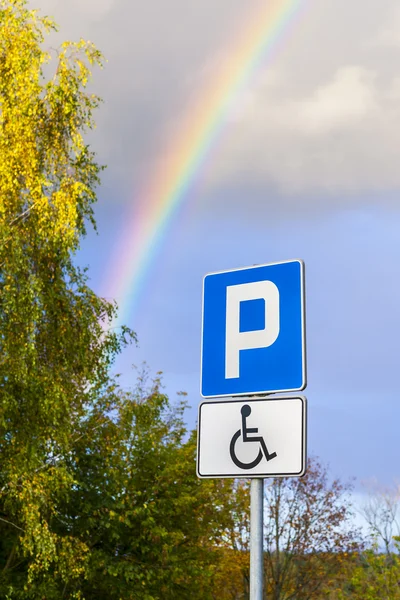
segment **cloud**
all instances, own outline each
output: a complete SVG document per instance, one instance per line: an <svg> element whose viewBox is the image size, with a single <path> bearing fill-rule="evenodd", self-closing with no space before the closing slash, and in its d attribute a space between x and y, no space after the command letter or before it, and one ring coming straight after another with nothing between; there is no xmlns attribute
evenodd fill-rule
<svg viewBox="0 0 400 600"><path fill-rule="evenodd" d="M398 167L398 156L400 148L400 79L395 77L385 83L380 81L379 74L360 65L346 65L338 68L330 79L318 85L306 95L294 95L286 92L284 82L277 88L270 81L254 90L252 100L247 100L246 108L237 113L213 163L208 179L214 186L223 181L259 184L273 183L287 193L299 192L342 191L357 193L364 190L391 190L400 186L400 171Z"/></svg>
<svg viewBox="0 0 400 600"><path fill-rule="evenodd" d="M338 69L334 76L332 81L316 89L312 96L289 106L289 111L297 117L298 123L298 129L302 130L304 135L325 135L336 130L346 128L366 118L375 111L375 92L373 88L374 75L361 67L349 66Z"/></svg>
<svg viewBox="0 0 400 600"><path fill-rule="evenodd" d="M400 144L400 79L397 75L400 53L397 0L315 0L309 0L302 18L294 24L289 35L284 37L272 64L265 65L237 99L226 119L224 131L202 176L213 189L238 185L276 186L286 194L317 194L322 191L358 194L366 190L393 190L400 186L398 159ZM60 25L59 39L84 37L92 40L103 50L108 62L104 71L95 73L94 88L106 100L97 116L98 128L93 141L116 189L127 191L133 181L153 177L152 167L162 156L166 140L181 129L181 117L190 115L195 101L204 98L223 57L233 55L244 21L255 13L264 0L252 0L244 6L242 0L161 1L157 0L38 0L34 3L53 16Z"/></svg>
<svg viewBox="0 0 400 600"><path fill-rule="evenodd" d="M104 103L96 116L98 127L94 143L103 161L109 165L108 173L114 177L116 185L123 185L139 175L160 151L174 123L179 127L180 116L191 99L194 90L206 77L201 75L205 64L212 63L214 56L219 54L227 39L240 29L243 15L249 14L249 8L243 6L242 0L221 0L216 4L208 0L189 2L185 0L170 0L163 2L156 0L61 0L30 0L31 6L40 8L43 13L51 15L59 25L59 33L48 42L53 48L66 39L90 39L103 52L107 62L103 71L94 73L93 88L103 98ZM256 7L262 0L251 0Z"/></svg>

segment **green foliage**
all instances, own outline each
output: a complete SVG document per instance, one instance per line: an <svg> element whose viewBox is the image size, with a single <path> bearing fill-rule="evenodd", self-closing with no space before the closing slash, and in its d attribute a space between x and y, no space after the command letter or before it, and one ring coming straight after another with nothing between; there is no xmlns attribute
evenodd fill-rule
<svg viewBox="0 0 400 600"><path fill-rule="evenodd" d="M92 64L101 63L101 55L92 45L84 42L63 44L56 58L53 78L45 80L42 67L51 57L41 49L45 34L55 28L53 22L28 9L24 0L0 0L0 451L1 455L0 492L1 554L3 561L1 597L6 597L9 573L24 582L24 597L29 597L31 586L56 564L61 578L67 573L82 572L87 550L79 540L59 535L51 526L59 502L67 496L73 484L73 473L63 459L73 448L74 433L95 397L107 382L109 365L130 333L123 329L120 335L104 332L116 308L95 295L87 285L85 274L74 266L73 257L85 232L85 220L93 221L92 207L100 169L82 135L92 126L92 113L99 100L85 91Z"/></svg>
<svg viewBox="0 0 400 600"><path fill-rule="evenodd" d="M236 496L233 484L227 480L199 481L195 474L196 435L187 436L183 421L184 400L172 407L166 396L161 393L157 379L148 391L141 380L135 392L124 392L113 384L89 406L76 427L68 452L57 458L57 468L46 469L54 474L60 470L67 473L70 479L65 494L55 496L51 507L43 505L48 511L48 543L43 545L43 536L32 536L31 560L20 562L18 536L13 537L18 551L7 548L9 567L3 574L0 595L10 594L9 598L43 598L128 599L160 600L177 599L212 600L216 576L221 572L224 558L222 552L224 536L232 525L232 506ZM40 552L40 563L32 557Z"/></svg>
<svg viewBox="0 0 400 600"><path fill-rule="evenodd" d="M400 576L400 561L397 555L390 557L386 554L379 554L373 549L369 549L359 556L354 566L350 571L349 578L339 596L340 600L351 598L355 600L396 600L400 598L400 590L399 586Z"/></svg>
<svg viewBox="0 0 400 600"><path fill-rule="evenodd" d="M0 506L0 597L16 599L104 598L179 599L211 598L211 584L219 558L217 548L230 516L228 509L233 484L224 481L200 482L195 475L195 437L187 438L182 418L184 402L173 409L156 382L149 391L142 386L133 392L122 392L108 374L116 353L134 335L123 327L119 335L108 327L115 313L115 306L96 296L87 285L86 275L74 266L74 257L88 222L94 224L93 209L101 169L83 136L94 125L92 115L100 100L86 91L92 65L101 65L102 56L90 42L66 43L52 56L41 49L46 36L56 25L29 8L24 0L0 0ZM43 65L53 75L45 79Z"/></svg>
<svg viewBox="0 0 400 600"><path fill-rule="evenodd" d="M356 557L349 572L348 580L342 592L339 596L340 600L351 598L355 600L396 600L400 599L400 559L398 554L399 548L399 540L395 538L395 552L380 553L376 547L369 548L364 552Z"/></svg>
<svg viewBox="0 0 400 600"><path fill-rule="evenodd" d="M136 392L111 391L104 396L106 404L100 402L83 424L84 431L93 431L91 441L82 433L73 452L72 465L76 484L64 513L69 515L64 521L65 531L83 540L90 549L86 575L87 583L82 586L85 598L123 598L164 599L207 598L217 558L213 548L218 542L229 518L228 506L232 483L224 481L199 481L195 474L195 455L196 447L194 434L187 439L182 417L185 403L181 402L173 409L166 396L161 394L158 380L149 391L144 390L141 382Z"/></svg>

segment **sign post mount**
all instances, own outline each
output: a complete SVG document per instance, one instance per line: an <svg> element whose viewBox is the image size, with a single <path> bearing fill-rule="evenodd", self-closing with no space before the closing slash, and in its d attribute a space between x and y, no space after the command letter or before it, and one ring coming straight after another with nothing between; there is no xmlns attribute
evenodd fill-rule
<svg viewBox="0 0 400 600"><path fill-rule="evenodd" d="M207 399L200 404L198 424L197 474L201 478L220 477L251 478L250 537L250 600L263 600L263 479L267 477L302 476L306 470L306 448L307 402L305 396L277 397L254 397L259 395L302 391L306 386L305 308L304 263L300 259L209 274L205 276L203 286L202 346L201 353L201 395Z"/></svg>

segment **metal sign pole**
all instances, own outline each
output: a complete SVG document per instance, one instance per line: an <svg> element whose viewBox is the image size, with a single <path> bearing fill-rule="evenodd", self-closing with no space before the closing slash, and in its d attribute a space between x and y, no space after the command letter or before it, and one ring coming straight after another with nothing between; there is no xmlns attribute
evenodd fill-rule
<svg viewBox="0 0 400 600"><path fill-rule="evenodd" d="M263 586L264 572L263 549L263 487L264 479L255 478L251 480L250 520L250 600L263 600Z"/></svg>

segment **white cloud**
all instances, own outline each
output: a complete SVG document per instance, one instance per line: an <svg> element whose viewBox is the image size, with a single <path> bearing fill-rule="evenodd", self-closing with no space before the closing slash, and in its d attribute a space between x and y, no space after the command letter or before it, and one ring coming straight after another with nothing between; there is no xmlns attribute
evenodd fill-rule
<svg viewBox="0 0 400 600"><path fill-rule="evenodd" d="M285 91L285 86L271 90L270 84L254 90L252 102L248 102L248 110L242 112L230 128L209 172L210 183L219 184L223 181L258 184L273 183L286 192L303 192L334 191L359 192L365 190L391 189L400 187L400 171L398 167L398 157L400 149L400 78L394 78L384 85L379 81L378 74L361 66L350 65L338 68L329 80L319 85L307 95L291 97Z"/></svg>
<svg viewBox="0 0 400 600"><path fill-rule="evenodd" d="M226 122L221 142L213 152L205 177L209 183L224 187L233 184L274 184L291 194L298 191L311 195L318 190L343 190L351 192L400 188L398 161L400 147L400 78L397 74L400 61L400 13L397 0L309 0L302 18L294 23L271 64L266 65L236 100ZM95 88L106 101L99 114L95 144L116 186L130 187L132 179L146 173L148 178L153 177L152 168L164 147L165 139L181 129L181 116L187 118L199 97L208 100L209 87L223 60L235 55L237 41L247 15L251 16L265 0L250 0L244 5L242 0L168 0L70 0L38 0L34 3L54 16L60 27L60 39L85 37L92 40L102 49L109 60L104 71L95 73Z"/></svg>
<svg viewBox="0 0 400 600"><path fill-rule="evenodd" d="M343 127L351 126L373 112L375 108L375 95L373 87L374 75L361 67L349 66L338 69L332 81L317 88L311 97L299 102L292 107L297 113L300 128L303 129L304 134L325 134Z"/></svg>

